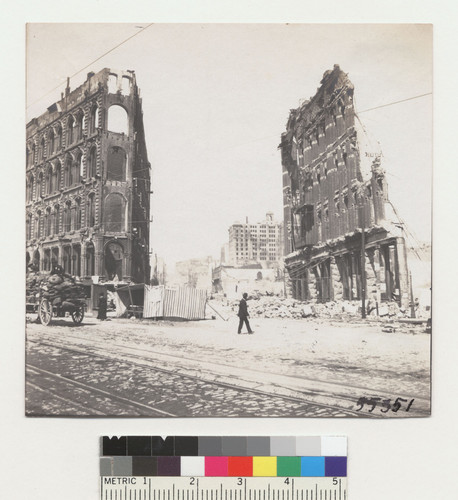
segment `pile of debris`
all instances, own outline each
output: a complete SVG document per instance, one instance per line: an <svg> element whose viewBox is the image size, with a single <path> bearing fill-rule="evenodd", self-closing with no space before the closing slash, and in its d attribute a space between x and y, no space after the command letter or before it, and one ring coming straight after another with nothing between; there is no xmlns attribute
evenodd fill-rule
<svg viewBox="0 0 458 500"><path fill-rule="evenodd" d="M254 296L248 303L250 316L254 318L256 317L267 318L287 318L298 319L311 317L326 318L331 318L335 319L349 317L361 317L361 304L356 302L344 301L337 302L333 301L322 303L316 303L310 304L290 298L286 298L263 296L258 298ZM399 307L396 303L385 303L378 307L378 317L395 318L403 318L407 316L407 312ZM377 308L372 309L368 308L366 313L371 317L377 317ZM237 314L239 301L234 301L231 305L233 311Z"/></svg>
<svg viewBox="0 0 458 500"><path fill-rule="evenodd" d="M77 283L74 278L66 274L58 274L42 275L35 273L27 276L26 285L26 290L27 302L36 302L40 297L48 299L54 306L71 307L79 305L86 297L85 289L81 284Z"/></svg>

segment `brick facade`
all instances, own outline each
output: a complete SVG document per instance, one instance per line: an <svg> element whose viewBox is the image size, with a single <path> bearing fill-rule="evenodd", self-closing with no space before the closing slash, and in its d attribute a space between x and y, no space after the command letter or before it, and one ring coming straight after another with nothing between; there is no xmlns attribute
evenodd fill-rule
<svg viewBox="0 0 458 500"><path fill-rule="evenodd" d="M83 277L99 276L102 281L115 279L138 282L149 281L150 167L147 157L140 96L134 73L105 69L96 74L89 73L85 82L72 92L68 86L60 101L51 105L45 113L29 122L26 129L26 258L28 264L33 263L42 271L49 271L53 264L59 264L70 274Z"/></svg>

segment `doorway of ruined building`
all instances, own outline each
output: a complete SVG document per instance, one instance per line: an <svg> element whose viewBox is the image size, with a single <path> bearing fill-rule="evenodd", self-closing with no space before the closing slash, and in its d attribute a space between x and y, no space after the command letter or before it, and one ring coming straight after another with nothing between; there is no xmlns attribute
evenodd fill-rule
<svg viewBox="0 0 458 500"><path fill-rule="evenodd" d="M398 266L397 252L396 245L392 243L380 246L380 254L384 269L385 287L385 292L382 287L381 300L386 302L393 301L400 302L400 294L399 292L400 288Z"/></svg>
<svg viewBox="0 0 458 500"><path fill-rule="evenodd" d="M107 244L105 248L105 269L109 280L112 280L116 278L121 281L123 277L123 265L124 251L122 246L117 242L112 241Z"/></svg>

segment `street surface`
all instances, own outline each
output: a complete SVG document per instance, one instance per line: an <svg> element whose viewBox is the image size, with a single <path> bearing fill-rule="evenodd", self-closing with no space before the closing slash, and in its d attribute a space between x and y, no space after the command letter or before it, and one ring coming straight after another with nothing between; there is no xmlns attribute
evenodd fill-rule
<svg viewBox="0 0 458 500"><path fill-rule="evenodd" d="M394 333L383 332L380 324L333 322L329 320L251 319L254 335L237 335L238 317L232 317L226 322L220 319L195 322L174 322L118 319L113 318L104 322L88 317L78 327L69 319L54 319L48 327L32 322L27 323L26 411L28 415L123 416L227 416L318 417L337 416L392 417L425 416L429 415L430 375L430 336L417 327ZM361 404L361 397L370 399ZM400 402L392 406L398 397Z"/></svg>

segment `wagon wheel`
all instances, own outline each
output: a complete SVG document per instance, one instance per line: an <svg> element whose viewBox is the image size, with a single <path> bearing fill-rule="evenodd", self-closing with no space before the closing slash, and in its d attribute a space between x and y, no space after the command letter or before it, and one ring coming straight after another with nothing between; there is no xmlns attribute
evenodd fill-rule
<svg viewBox="0 0 458 500"><path fill-rule="evenodd" d="M76 308L71 314L73 321L76 324L80 324L82 321L84 317L84 308L85 307L81 306L77 308Z"/></svg>
<svg viewBox="0 0 458 500"><path fill-rule="evenodd" d="M39 318L42 325L46 326L50 323L52 316L52 306L50 302L46 299L44 297L40 302L38 312Z"/></svg>

